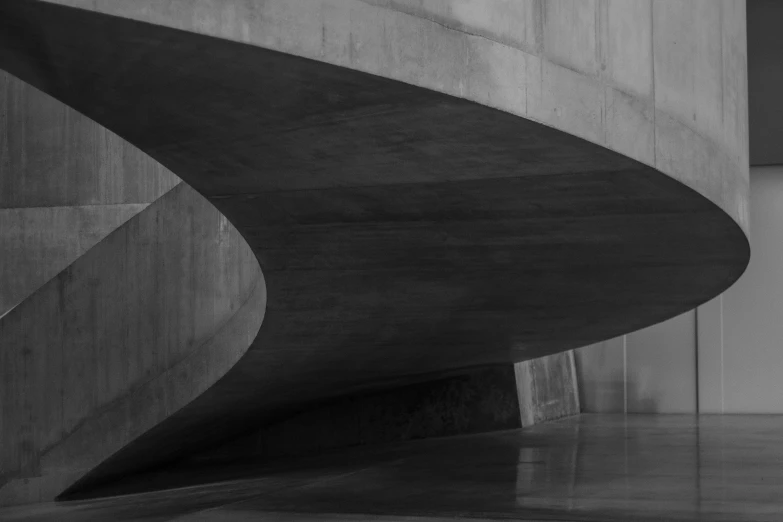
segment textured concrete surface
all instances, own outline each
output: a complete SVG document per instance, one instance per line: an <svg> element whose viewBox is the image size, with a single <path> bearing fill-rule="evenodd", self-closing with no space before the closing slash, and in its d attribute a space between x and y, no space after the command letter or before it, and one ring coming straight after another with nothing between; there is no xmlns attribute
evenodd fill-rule
<svg viewBox="0 0 783 522"><path fill-rule="evenodd" d="M150 157L112 132L47 94L4 71L0 71L0 173L0 209L87 206L118 204L149 204L179 183L178 178Z"/></svg>
<svg viewBox="0 0 783 522"><path fill-rule="evenodd" d="M741 2L500 2L482 10L472 3L261 2L113 2L81 2L81 5L195 31L205 35L36 2L0 3L0 66L68 104L139 147L201 192L240 230L261 263L270 297L259 334L244 357L215 386L91 470L81 485L200 449L249 428L248 419L261 424L313 401L370 389L412 383L462 368L531 359L630 331L692 308L732 283L748 263L744 16Z"/></svg>
<svg viewBox="0 0 783 522"><path fill-rule="evenodd" d="M0 316L22 301L112 231L145 208L147 204L121 204L111 205L29 208L0 209Z"/></svg>
<svg viewBox="0 0 783 522"><path fill-rule="evenodd" d="M178 183L179 179L141 151L69 107L5 72L0 70L0 316L35 291L108 234Z"/></svg>
<svg viewBox="0 0 783 522"><path fill-rule="evenodd" d="M373 448L365 448L270 466L248 463L243 469L193 468L186 471L213 478L213 483L191 488L78 502L42 505L0 510L2 520L23 522L130 521L251 521L392 520L396 521L487 520L518 520L576 522L675 521L750 522L777 522L783 509L779 492L783 451L779 435L783 422L780 416L584 415L523 430L419 441Z"/></svg>
<svg viewBox="0 0 783 522"><path fill-rule="evenodd" d="M607 147L664 172L713 200L747 230L748 138L746 25L744 0L618 0L577 2L557 0L305 0L249 2L238 0L143 0L132 2L117 0L47 0L57 4L67 5L251 44L397 80L477 102L537 121Z"/></svg>
<svg viewBox="0 0 783 522"><path fill-rule="evenodd" d="M1 351L0 356L0 440L0 503L7 504L51 499L105 459L199 395L236 363L255 337L263 317L265 286L253 254L236 230L206 200L184 184L173 189L99 243L0 320Z"/></svg>
<svg viewBox="0 0 783 522"><path fill-rule="evenodd" d="M514 364L514 369L520 412L520 422L522 427L527 427L568 416L581 413L579 392L580 388L577 378L573 351L567 351L562 353Z"/></svg>

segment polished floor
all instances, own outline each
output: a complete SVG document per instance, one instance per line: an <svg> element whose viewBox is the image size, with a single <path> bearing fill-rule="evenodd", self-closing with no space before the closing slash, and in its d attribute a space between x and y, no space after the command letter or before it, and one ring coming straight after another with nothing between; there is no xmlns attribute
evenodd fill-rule
<svg viewBox="0 0 783 522"><path fill-rule="evenodd" d="M353 450L273 465L172 470L142 478L135 488L162 483L191 485L163 491L141 493L84 501L0 509L0 521L180 520L185 521L448 520L467 518L477 520L638 521L674 520L679 521L783 521L783 416L637 416L583 415L527 429L428 440ZM211 483L192 486L194 476Z"/></svg>

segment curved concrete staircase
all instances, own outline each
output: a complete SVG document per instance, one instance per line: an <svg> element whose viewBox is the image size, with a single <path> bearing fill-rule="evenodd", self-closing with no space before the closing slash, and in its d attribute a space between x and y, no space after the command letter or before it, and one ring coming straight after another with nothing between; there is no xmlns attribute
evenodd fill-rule
<svg viewBox="0 0 783 522"><path fill-rule="evenodd" d="M608 338L664 320L704 302L736 281L747 263L747 144L744 15L737 2L688 3L674 2L517 2L275 1L123 2L119 0L42 2L0 1L0 67L119 135L185 180L115 231L0 320L4 375L2 396L2 493L6 503L41 500L203 449L306 404L354 392L411 383L471 367L526 360Z"/></svg>
<svg viewBox="0 0 783 522"><path fill-rule="evenodd" d="M5 183L2 238L14 252L2 252L8 271L2 289L3 303L22 302L5 310L0 325L2 381L0 404L2 408L2 467L0 503L10 504L51 498L142 433L178 409L226 372L246 350L261 324L265 287L256 259L235 228L202 197L148 157L108 131L3 72L6 119L17 124L7 135L2 175ZM19 136L18 121L24 117L23 136ZM10 255L26 255L24 262Z"/></svg>
<svg viewBox="0 0 783 522"><path fill-rule="evenodd" d="M0 266L0 317L6 313L70 264L112 231L176 185L180 180L156 162L117 136L65 105L5 72L0 70L0 221L0 250L3 262Z"/></svg>

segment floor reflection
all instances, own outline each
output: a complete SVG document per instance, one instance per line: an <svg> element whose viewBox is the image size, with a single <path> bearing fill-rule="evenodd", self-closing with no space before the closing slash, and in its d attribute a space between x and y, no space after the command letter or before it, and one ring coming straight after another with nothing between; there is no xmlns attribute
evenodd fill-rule
<svg viewBox="0 0 783 522"><path fill-rule="evenodd" d="M453 518L579 521L651 520L780 521L783 511L783 416L628 416L585 415L527 429L438 439L359 449L271 465L247 465L233 479L227 470L167 470L167 477L175 478L178 473L200 473L205 483L194 487L89 501L0 510L0 519L32 521L121 520L181 520L206 521L255 520L397 520L404 516L414 520L448 520Z"/></svg>

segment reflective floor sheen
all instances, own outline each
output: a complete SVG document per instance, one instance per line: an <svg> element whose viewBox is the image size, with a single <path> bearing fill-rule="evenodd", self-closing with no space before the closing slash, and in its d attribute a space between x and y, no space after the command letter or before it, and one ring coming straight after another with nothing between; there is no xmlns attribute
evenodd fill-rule
<svg viewBox="0 0 783 522"><path fill-rule="evenodd" d="M592 521L662 520L783 521L783 416L638 416L584 415L527 429L421 441L348 451L269 466L244 464L240 467L173 470L140 479L146 484L175 483L198 476L210 484L86 501L0 509L0 520L48 521L107 520L245 521L250 520L308 521L323 520L449 520L454 519Z"/></svg>

